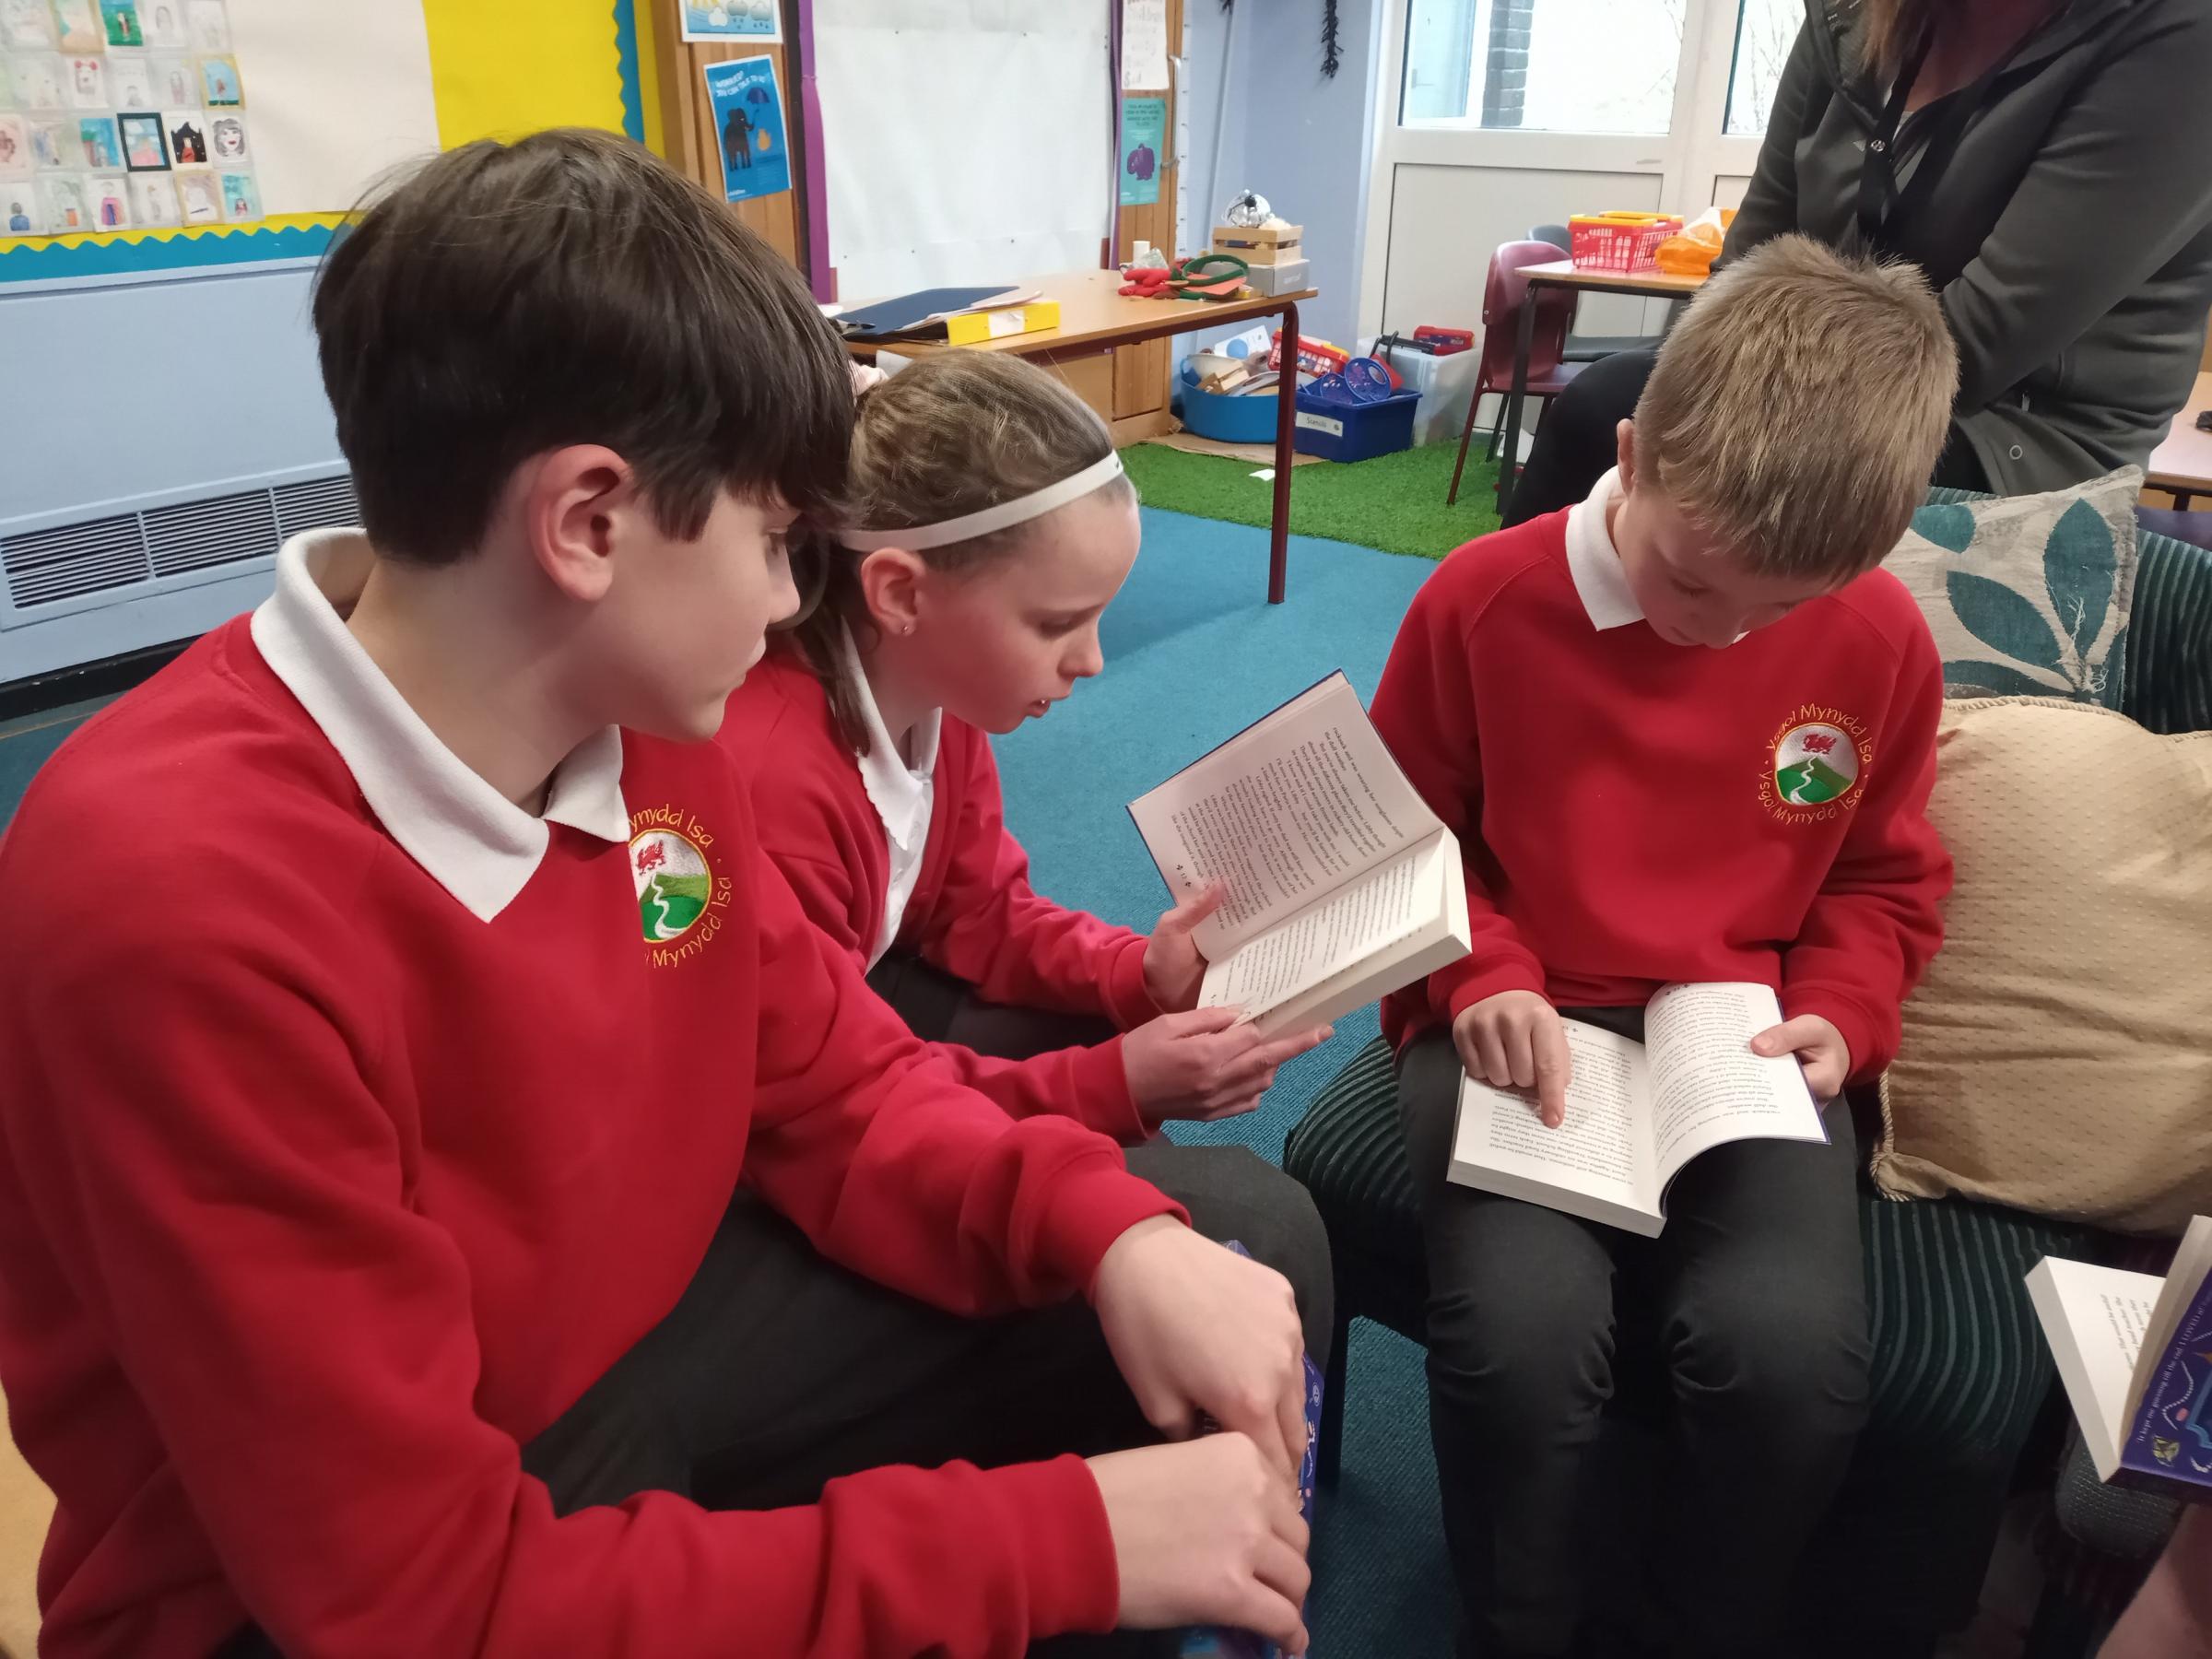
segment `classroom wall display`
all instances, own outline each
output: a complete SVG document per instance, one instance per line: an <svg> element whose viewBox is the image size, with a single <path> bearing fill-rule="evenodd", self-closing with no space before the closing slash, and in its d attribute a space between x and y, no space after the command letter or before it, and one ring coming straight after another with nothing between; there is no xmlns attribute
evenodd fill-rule
<svg viewBox="0 0 2212 1659"><path fill-rule="evenodd" d="M0 0L0 84L17 108L0 118L0 249L11 239L65 238L176 226L250 222L262 217L246 124L244 80L231 45L227 0ZM140 176L204 171L190 186L133 187Z"/></svg>
<svg viewBox="0 0 2212 1659"><path fill-rule="evenodd" d="M512 135L555 124L599 125L656 146L660 110L640 95L640 64L653 62L655 27L650 0L0 0L0 112L20 119L11 135L30 151L30 179L0 171L0 183L30 186L0 197L0 284L316 256L347 211L388 174L480 135ZM105 120L114 152L88 152L82 120ZM60 195L76 210L57 218L42 183L49 174L73 182ZM181 187L192 172L206 172L206 186ZM94 182L121 180L112 193Z"/></svg>
<svg viewBox="0 0 2212 1659"><path fill-rule="evenodd" d="M1167 100L1163 96L1124 97L1122 101L1122 127L1119 202L1124 206L1152 205L1159 200L1160 174L1167 162Z"/></svg>
<svg viewBox="0 0 2212 1659"><path fill-rule="evenodd" d="M777 0L685 0L681 6L680 39L685 41L708 41L760 44L782 43L781 6Z"/></svg>
<svg viewBox="0 0 2212 1659"><path fill-rule="evenodd" d="M725 199L732 202L777 194L791 189L791 175L782 103L771 59L762 56L705 65L703 74L719 143L719 156Z"/></svg>

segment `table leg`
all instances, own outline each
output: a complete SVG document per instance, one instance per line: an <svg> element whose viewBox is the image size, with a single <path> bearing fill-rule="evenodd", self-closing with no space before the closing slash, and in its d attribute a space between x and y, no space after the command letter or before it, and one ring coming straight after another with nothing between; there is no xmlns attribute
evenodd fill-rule
<svg viewBox="0 0 2212 1659"><path fill-rule="evenodd" d="M1517 484L1517 466L1521 422L1535 324L1536 288L1533 282L1524 288L1520 312L1512 382L1507 406L1502 447L1499 464L1500 467L1498 500L1501 519L1510 509L1512 494Z"/></svg>
<svg viewBox="0 0 2212 1659"><path fill-rule="evenodd" d="M1287 548L1296 426L1297 356L1300 337L1298 308L1294 303L1285 305L1281 312L1282 368L1277 385L1277 413L1267 601L1272 604L1284 603L1287 587Z"/></svg>

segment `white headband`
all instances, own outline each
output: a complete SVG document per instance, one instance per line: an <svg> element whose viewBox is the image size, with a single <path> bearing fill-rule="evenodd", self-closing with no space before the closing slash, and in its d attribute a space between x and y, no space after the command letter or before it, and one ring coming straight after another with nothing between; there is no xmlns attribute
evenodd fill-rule
<svg viewBox="0 0 2212 1659"><path fill-rule="evenodd" d="M889 547L920 550L947 546L1029 522L1092 492L1124 472L1118 453L1110 452L1104 458L1068 477L1033 492L973 513L931 524L878 532L844 532L840 538L846 548L864 553Z"/></svg>

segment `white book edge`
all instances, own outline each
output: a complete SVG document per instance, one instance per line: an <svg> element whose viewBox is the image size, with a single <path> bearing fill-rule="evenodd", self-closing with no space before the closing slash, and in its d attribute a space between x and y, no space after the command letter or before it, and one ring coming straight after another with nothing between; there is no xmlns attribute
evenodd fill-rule
<svg viewBox="0 0 2212 1659"><path fill-rule="evenodd" d="M2100 1480L2109 1481L2119 1469L2136 1399L2141 1389L2142 1359L2132 1365L2124 1397L2108 1403L2098 1388L2093 1361L2071 1312L2069 1285L2077 1296L2094 1297L2101 1285L2151 1299L2158 1293L2159 1277L2047 1256L2026 1275L2028 1291Z"/></svg>
<svg viewBox="0 0 2212 1659"><path fill-rule="evenodd" d="M1466 916L1463 864L1454 847L1447 853L1446 911L1398 944L1367 959L1252 1022L1264 1037L1332 1022L1355 1009L1421 980L1467 955L1471 949L1471 928Z"/></svg>
<svg viewBox="0 0 2212 1659"><path fill-rule="evenodd" d="M1448 1169L1449 1178L1455 1183L1534 1204L1646 1238L1659 1237L1665 1224L1664 1216L1570 1188L1523 1177L1484 1164L1460 1161L1455 1149Z"/></svg>

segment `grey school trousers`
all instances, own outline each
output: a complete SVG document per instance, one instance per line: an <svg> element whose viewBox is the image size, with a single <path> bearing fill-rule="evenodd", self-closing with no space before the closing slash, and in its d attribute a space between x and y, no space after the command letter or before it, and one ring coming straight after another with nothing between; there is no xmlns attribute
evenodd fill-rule
<svg viewBox="0 0 2212 1659"><path fill-rule="evenodd" d="M1687 1166L1671 1189L1664 1234L1651 1241L1525 1202L1461 1187L1445 1177L1462 1068L1446 1031L1419 1036L1400 1055L1398 1097L1421 1218L1430 1281L1428 1367L1430 1420L1449 1549L1463 1612L1463 1650L1490 1658L1604 1650L1712 1658L1774 1654L1795 1560L1840 1482L1866 1409L1869 1347L1855 1194L1856 1143L1848 1108L1840 1100L1826 1110L1829 1146L1748 1140L1712 1149ZM1622 1327L1654 1335L1673 1396L1662 1513L1643 1585L1586 1583L1580 1513L1602 1409L1614 1389L1617 1333ZM1641 1039L1641 1009L1578 1010L1576 1016ZM1621 1627L1633 1647L1596 1640L1594 1614Z"/></svg>

